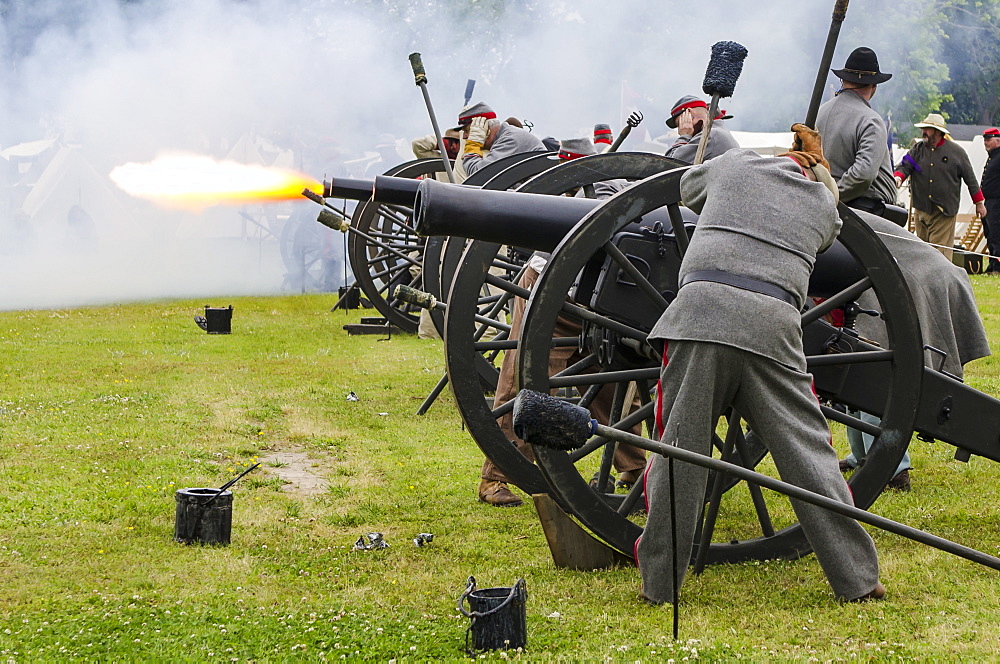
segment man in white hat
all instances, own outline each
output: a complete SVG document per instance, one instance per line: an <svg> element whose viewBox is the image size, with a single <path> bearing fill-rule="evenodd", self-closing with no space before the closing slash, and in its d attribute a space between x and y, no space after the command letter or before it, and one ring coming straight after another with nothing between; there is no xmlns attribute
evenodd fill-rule
<svg viewBox="0 0 1000 664"><path fill-rule="evenodd" d="M876 53L868 47L860 47L851 52L842 69L830 70L842 81L841 88L833 99L823 104L818 111L816 128L823 138L824 150L830 165L831 174L837 182L841 200L849 206L882 216L886 205L895 204L897 191L893 181L892 162L886 126L879 114L871 108L870 101L876 92L877 86L891 79L892 74L880 72Z"/></svg>
<svg viewBox="0 0 1000 664"><path fill-rule="evenodd" d="M976 207L976 212L981 218L986 216L984 197L968 156L964 149L951 139L944 119L940 114L931 113L922 121L913 125L922 130L922 140L916 143L903 158L894 175L898 187L909 177L911 181L911 200L914 210L916 235L925 241L935 245L950 261L954 244L956 217L959 209L961 181L964 181Z"/></svg>

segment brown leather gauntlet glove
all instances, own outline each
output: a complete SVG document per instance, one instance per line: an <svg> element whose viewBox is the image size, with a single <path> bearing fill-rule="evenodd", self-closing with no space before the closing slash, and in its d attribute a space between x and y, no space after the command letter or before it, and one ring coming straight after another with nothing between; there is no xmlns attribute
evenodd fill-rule
<svg viewBox="0 0 1000 664"><path fill-rule="evenodd" d="M818 132L801 123L797 123L792 125L791 129L794 133L793 145L790 152L785 154L795 159L802 165L806 167L811 167L817 163L821 164L829 170L829 164L823 153L821 136ZM796 155L800 153L809 154L811 163L803 163Z"/></svg>
<svg viewBox="0 0 1000 664"><path fill-rule="evenodd" d="M817 164L820 163L813 154L802 151L789 151L778 155L779 157L786 156L791 158L804 168L811 168Z"/></svg>

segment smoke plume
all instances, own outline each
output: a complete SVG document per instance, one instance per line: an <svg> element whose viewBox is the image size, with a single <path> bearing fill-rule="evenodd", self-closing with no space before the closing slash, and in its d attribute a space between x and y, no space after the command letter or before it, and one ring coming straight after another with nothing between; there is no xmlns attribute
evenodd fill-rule
<svg viewBox="0 0 1000 664"><path fill-rule="evenodd" d="M166 210L124 194L107 179L113 167L129 162L147 162L166 152L188 152L298 169L318 179L330 175L370 176L408 159L409 140L430 133L430 123L406 57L421 51L440 124L448 127L461 106L467 79L477 80L474 99L489 102L500 115L529 119L536 133L564 138L589 135L595 123L606 122L617 132L630 109L637 106L647 118L630 141L667 133L663 121L673 101L686 94L699 94L713 42L738 41L750 51L734 95L722 105L734 115L729 128L753 131L783 131L805 113L834 2L703 3L510 0L381 0L175 0L55 0L41 4L19 0L0 9L0 153L0 258L0 308L55 307L150 298L274 293L304 287L288 264L295 238L283 231L293 222L307 224L318 210L312 202L209 209L199 214ZM854 0L846 21L873 30L865 44L878 50L884 37L867 18L877 0ZM342 239L321 237L323 261L337 263ZM840 65L855 43L841 43L834 63Z"/></svg>

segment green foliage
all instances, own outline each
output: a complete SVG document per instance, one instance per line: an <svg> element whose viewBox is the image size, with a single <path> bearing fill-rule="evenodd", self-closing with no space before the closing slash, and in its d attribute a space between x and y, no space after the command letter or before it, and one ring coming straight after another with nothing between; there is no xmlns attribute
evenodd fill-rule
<svg viewBox="0 0 1000 664"><path fill-rule="evenodd" d="M879 59L883 69L893 73L893 79L879 87L872 104L884 114L891 113L898 144L907 145L910 139L920 133L911 125L931 112L938 112L943 102L950 101L950 96L941 92L941 86L948 80L949 68L940 58L940 42L945 34L941 26L943 19L938 0L912 0L901 3L886 3L880 10L879 26L890 26L906 38L893 41L878 50Z"/></svg>
<svg viewBox="0 0 1000 664"><path fill-rule="evenodd" d="M943 43L943 55L952 65L951 81L944 87L953 97L953 101L943 105L943 109L949 116L950 121L965 124L993 125L1000 124L1000 0L982 0L949 7L943 12L947 19L946 29L949 37Z"/></svg>
<svg viewBox="0 0 1000 664"><path fill-rule="evenodd" d="M880 87L873 103L883 114L891 113L898 143L905 145L920 132L911 125L932 112L941 112L948 121L956 123L991 124L1000 120L1000 95L997 90L1000 79L1000 0L910 0L879 3L877 28L899 38L889 39L882 33L872 34L872 24L852 23L850 12L845 33L850 42L879 44L877 49L883 69L894 73L893 79Z"/></svg>

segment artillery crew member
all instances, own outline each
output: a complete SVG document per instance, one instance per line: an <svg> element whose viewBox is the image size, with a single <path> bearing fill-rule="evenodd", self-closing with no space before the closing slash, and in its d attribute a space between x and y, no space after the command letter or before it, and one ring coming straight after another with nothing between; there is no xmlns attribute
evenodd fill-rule
<svg viewBox="0 0 1000 664"><path fill-rule="evenodd" d="M702 135L703 128L708 119L708 105L702 100L694 96L684 96L675 103L666 122L669 128L678 130L679 136L676 142L666 151L665 156L690 163L694 161ZM724 110L720 110L719 115L713 122L710 132L709 142L705 149L704 160L708 160L718 156L731 149L740 147L731 134L719 121L731 118Z"/></svg>
<svg viewBox="0 0 1000 664"><path fill-rule="evenodd" d="M813 392L801 343L800 314L816 254L833 244L841 225L836 209L836 185L825 168L818 134L802 124L792 126L803 150L766 158L748 150L734 150L687 171L680 183L684 204L701 215L682 263L678 295L651 331L650 340L663 340L663 363L658 391L657 423L662 442L710 456L716 420L730 404L764 441L783 480L850 505L854 503L849 488L839 472L836 453L830 443L830 431ZM675 503L671 505L669 460L655 455L644 476L649 520L635 548L646 600L662 604L675 599L674 573L681 584L691 557L698 518L704 504L708 471L701 467L674 461ZM875 543L854 519L794 500L792 506L837 598L844 602L883 598ZM671 507L676 510L676 561L671 544Z"/></svg>
<svg viewBox="0 0 1000 664"><path fill-rule="evenodd" d="M893 178L892 161L886 126L880 115L871 108L870 102L878 85L891 79L892 74L880 72L876 53L869 48L860 46L850 54L843 69L831 70L842 82L842 87L835 97L821 106L817 114L816 128L823 138L825 156L829 160L831 173L838 184L841 200L849 206L867 211L881 216L886 206L896 203L897 191Z"/></svg>
<svg viewBox="0 0 1000 664"><path fill-rule="evenodd" d="M411 145L414 156L418 159L436 158L441 159L440 149L435 135L431 134L413 140ZM449 160L456 161L461 153L462 145L462 137L460 132L454 129L447 129L442 138ZM437 174L436 179L445 182L449 181L446 173L442 172ZM465 180L456 178L457 184Z"/></svg>
<svg viewBox="0 0 1000 664"><path fill-rule="evenodd" d="M459 115L457 130L462 132L466 142L461 161L465 171L470 176L485 166L508 156L529 152L546 150L540 139L523 128L513 126L497 119L496 113L485 103L479 102L463 108ZM489 154L484 156L484 150L489 150Z"/></svg>
<svg viewBox="0 0 1000 664"><path fill-rule="evenodd" d="M523 501L509 489L507 478L488 457L483 463L478 491L479 500L494 506L519 506ZM613 459L614 467L619 471L618 486L631 487L641 476L646 463L643 450L624 444L616 447ZM493 407L499 407L514 398L519 390L516 383L517 350L508 350L503 357ZM596 147L589 138L562 140L557 158L562 162L596 154ZM535 251L517 285L530 291L547 264L549 254ZM550 374L563 370L581 358L575 347L557 347L550 350L549 369ZM608 386L601 390L590 405L595 415L601 422L608 422L615 390ZM513 415L509 412L497 420L500 428L525 456L533 461L534 457L531 447L515 435L513 428ZM518 340L521 333L526 302L522 298L516 297L511 300L510 340ZM552 336L559 337L579 336L581 330L579 322L558 316ZM624 181L595 182L596 198L607 198L623 188Z"/></svg>
<svg viewBox="0 0 1000 664"><path fill-rule="evenodd" d="M980 218L987 216L984 197L968 156L964 149L950 138L945 121L941 115L931 113L922 121L914 125L922 130L923 139L915 144L903 158L895 173L896 181L899 185L909 177L911 181L911 201L914 209L916 234L920 239L935 245L950 261L955 237L955 227L960 202L961 184L964 180Z"/></svg>
<svg viewBox="0 0 1000 664"><path fill-rule="evenodd" d="M608 151L613 144L613 134L610 125L606 124L596 124L594 128L593 141L596 149L598 153L603 153Z"/></svg>
<svg viewBox="0 0 1000 664"><path fill-rule="evenodd" d="M1000 130L994 127L986 130L983 135L985 147L988 153L988 157L983 173L981 184L987 216L984 220L984 228L988 241L988 249L991 256L986 273L991 274L1000 274L1000 259L992 257L1000 256Z"/></svg>

